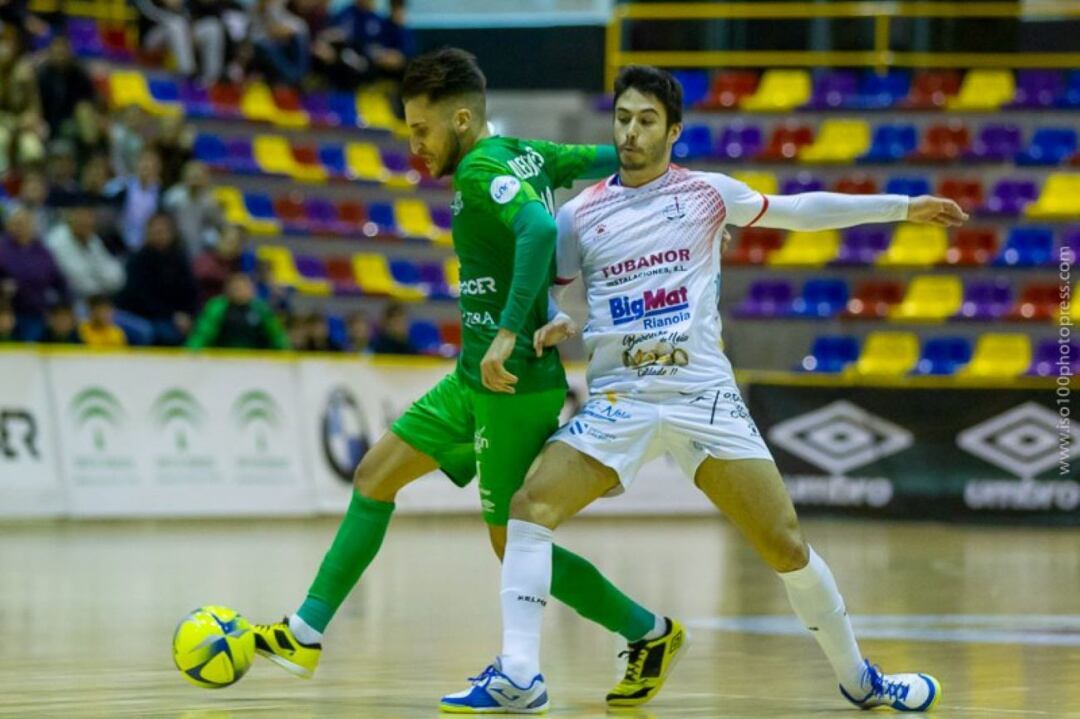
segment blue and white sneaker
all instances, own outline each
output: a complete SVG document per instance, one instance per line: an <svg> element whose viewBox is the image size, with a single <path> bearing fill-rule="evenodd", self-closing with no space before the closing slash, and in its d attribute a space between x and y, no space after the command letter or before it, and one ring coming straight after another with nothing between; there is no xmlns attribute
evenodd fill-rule
<svg viewBox="0 0 1080 719"><path fill-rule="evenodd" d="M440 711L448 713L489 714L538 714L546 712L549 707L548 695L543 677L538 673L526 687L521 687L502 672L498 657L493 664L488 666L479 676L468 678L472 685L470 689L443 697L440 704Z"/></svg>
<svg viewBox="0 0 1080 719"><path fill-rule="evenodd" d="M927 712L937 704L941 696L941 688L939 683L934 677L921 673L885 674L868 660L864 660L864 668L861 680L861 689L867 693L861 698L854 697L840 685L840 690L844 697L857 706L863 709L871 709L877 707L889 707L897 711L914 712Z"/></svg>

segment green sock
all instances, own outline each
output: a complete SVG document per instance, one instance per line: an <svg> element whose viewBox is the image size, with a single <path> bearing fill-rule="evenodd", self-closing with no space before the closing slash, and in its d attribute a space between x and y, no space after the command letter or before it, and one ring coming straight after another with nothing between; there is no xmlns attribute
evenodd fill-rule
<svg viewBox="0 0 1080 719"><path fill-rule="evenodd" d="M655 615L626 596L585 559L556 545L553 549L551 595L572 608L585 618L619 634L631 642L641 639L654 627Z"/></svg>
<svg viewBox="0 0 1080 719"><path fill-rule="evenodd" d="M383 541L395 504L366 498L354 491L349 508L309 590L307 597L297 612L302 620L317 631L323 632L344 600L378 552Z"/></svg>

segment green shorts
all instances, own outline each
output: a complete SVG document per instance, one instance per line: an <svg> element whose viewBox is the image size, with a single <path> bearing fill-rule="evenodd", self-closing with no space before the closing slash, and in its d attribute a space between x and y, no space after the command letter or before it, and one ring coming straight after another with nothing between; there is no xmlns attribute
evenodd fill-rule
<svg viewBox="0 0 1080 719"><path fill-rule="evenodd" d="M465 385L454 371L413 404L392 426L392 431L412 447L434 458L452 481L462 488L478 475L484 520L490 525L505 525L508 520L510 498L523 483L528 470L549 436L557 429L566 393L565 389L554 389L518 395L494 394L477 391Z"/></svg>

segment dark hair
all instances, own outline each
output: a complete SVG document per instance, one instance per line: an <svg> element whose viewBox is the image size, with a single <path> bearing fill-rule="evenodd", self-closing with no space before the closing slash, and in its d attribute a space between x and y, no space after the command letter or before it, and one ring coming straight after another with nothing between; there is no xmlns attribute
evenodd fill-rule
<svg viewBox="0 0 1080 719"><path fill-rule="evenodd" d="M384 323L388 322L398 317L407 317L407 310L403 303L395 301L391 301L383 308L382 321Z"/></svg>
<svg viewBox="0 0 1080 719"><path fill-rule="evenodd" d="M683 90L678 80L667 71L651 66L627 66L620 71L615 82L614 91L614 102L617 103L621 95L629 89L635 89L641 93L654 97L666 110L666 127L682 122Z"/></svg>
<svg viewBox="0 0 1080 719"><path fill-rule="evenodd" d="M91 296L87 299L87 303L90 308L93 308L103 306L112 306L112 301L109 295L105 294L96 294Z"/></svg>
<svg viewBox="0 0 1080 719"><path fill-rule="evenodd" d="M424 96L431 102L436 102L445 98L471 94L483 96L486 88L486 79L472 54L459 48L442 48L419 56L410 61L405 70L401 88L402 101Z"/></svg>

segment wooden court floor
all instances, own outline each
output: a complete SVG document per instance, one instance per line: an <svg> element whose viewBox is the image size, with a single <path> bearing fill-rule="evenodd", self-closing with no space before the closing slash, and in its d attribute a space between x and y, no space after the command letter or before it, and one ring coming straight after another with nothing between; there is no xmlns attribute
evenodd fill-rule
<svg viewBox="0 0 1080 719"><path fill-rule="evenodd" d="M212 603L231 605L255 621L269 621L296 607L337 525L335 520L0 524L0 717L227 719L245 717L399 719L439 717L434 707L442 693L464 688L464 678L481 670L499 647L498 570L478 519L397 517L379 558L330 628L320 671L312 682L295 679L261 659L238 685L213 692L189 686L171 665L170 636L177 619L196 606ZM1080 718L1080 531L1011 529L913 524L809 521L804 524L812 544L830 563L863 635L863 651L888 670L919 670L936 674L945 689L936 717ZM559 541L591 558L618 583L650 606L681 618L691 626L691 648L659 698L645 709L621 715L641 719L688 717L858 717L838 694L830 671L810 637L793 624L780 582L757 562L729 527L718 519L586 519L560 530ZM609 635L553 602L545 621L544 657L555 717L604 717L603 696L621 669L614 656L621 647Z"/></svg>

